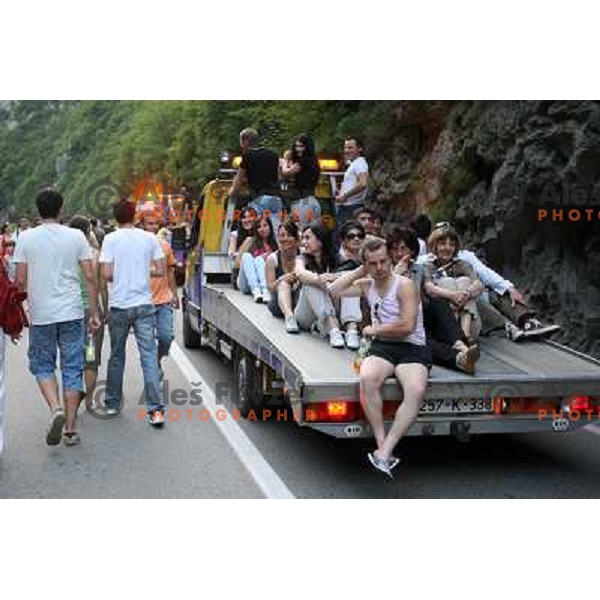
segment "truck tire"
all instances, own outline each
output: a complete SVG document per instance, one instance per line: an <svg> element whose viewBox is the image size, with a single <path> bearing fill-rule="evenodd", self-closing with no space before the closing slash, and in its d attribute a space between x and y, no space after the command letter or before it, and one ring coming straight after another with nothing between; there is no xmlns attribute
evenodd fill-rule
<svg viewBox="0 0 600 600"><path fill-rule="evenodd" d="M239 410L243 417L248 417L252 409L257 416L262 415L262 410L266 401L266 398L262 391L261 380L261 371L256 366L254 357L244 349L238 348L234 358L234 382L232 398L234 404Z"/></svg>
<svg viewBox="0 0 600 600"><path fill-rule="evenodd" d="M184 301L183 310L183 337L184 347L190 349L200 349L202 346L202 339L200 334L195 331L192 327L190 319L190 315Z"/></svg>

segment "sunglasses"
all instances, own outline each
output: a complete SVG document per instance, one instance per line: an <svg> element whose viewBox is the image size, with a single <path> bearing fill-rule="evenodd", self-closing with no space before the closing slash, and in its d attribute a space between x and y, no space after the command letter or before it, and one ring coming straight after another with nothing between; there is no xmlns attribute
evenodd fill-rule
<svg viewBox="0 0 600 600"><path fill-rule="evenodd" d="M449 229L452 227L450 223L448 222L440 222L435 225L434 229Z"/></svg>
<svg viewBox="0 0 600 600"><path fill-rule="evenodd" d="M380 303L378 300L373 306L373 313L376 321L379 323L380 321L379 313Z"/></svg>
<svg viewBox="0 0 600 600"><path fill-rule="evenodd" d="M364 239L365 237L365 235L361 233L357 233L353 232L346 235L345 238L349 240L360 239Z"/></svg>

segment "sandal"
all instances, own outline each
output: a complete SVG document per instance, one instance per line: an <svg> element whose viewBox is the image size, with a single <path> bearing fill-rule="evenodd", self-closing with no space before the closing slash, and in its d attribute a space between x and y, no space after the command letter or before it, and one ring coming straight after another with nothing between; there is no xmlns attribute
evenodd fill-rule
<svg viewBox="0 0 600 600"><path fill-rule="evenodd" d="M63 439L65 446L71 446L78 445L81 441L81 437L77 432L73 431L74 432L63 432Z"/></svg>
<svg viewBox="0 0 600 600"><path fill-rule="evenodd" d="M62 408L56 408L52 413L50 424L47 431L46 441L48 445L53 446L58 445L60 442L62 430L65 423L65 415Z"/></svg>

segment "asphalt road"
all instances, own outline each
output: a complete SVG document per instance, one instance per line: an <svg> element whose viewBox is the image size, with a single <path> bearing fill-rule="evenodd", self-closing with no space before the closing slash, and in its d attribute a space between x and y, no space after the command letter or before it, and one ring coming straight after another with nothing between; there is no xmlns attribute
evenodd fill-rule
<svg viewBox="0 0 600 600"><path fill-rule="evenodd" d="M26 372L26 349L24 344L10 351L8 437L4 456L0 461L0 497L117 497L252 498L265 496L251 472L240 460L214 422L196 419L198 406L181 408L182 419L167 424L163 431L155 431L138 418L138 402L142 387L135 347L130 348L127 369L127 402L122 416L106 422L85 413L82 422L83 444L74 448L47 448L44 439L48 415L32 378ZM247 437L293 495L300 498L600 498L600 425L563 434L508 435L475 437L466 445L448 438L405 439L397 450L403 461L391 482L367 466L366 453L373 446L369 441L333 439L288 421L244 422L237 422ZM232 368L210 351L184 351L211 389L231 381ZM188 393L194 388L171 358L165 370L170 389L178 388ZM176 341L183 349L179 322ZM184 410L193 410L192 417L185 418Z"/></svg>

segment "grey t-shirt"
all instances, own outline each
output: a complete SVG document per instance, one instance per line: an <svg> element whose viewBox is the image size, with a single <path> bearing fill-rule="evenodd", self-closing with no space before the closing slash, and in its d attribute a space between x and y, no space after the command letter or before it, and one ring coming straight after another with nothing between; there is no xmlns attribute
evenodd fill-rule
<svg viewBox="0 0 600 600"><path fill-rule="evenodd" d="M18 237L14 257L15 263L27 263L27 292L32 325L43 325L74 320L83 318L84 314L79 280L80 268L79 260L92 260L91 249L82 232L56 223L45 223L35 228L24 231Z"/></svg>

